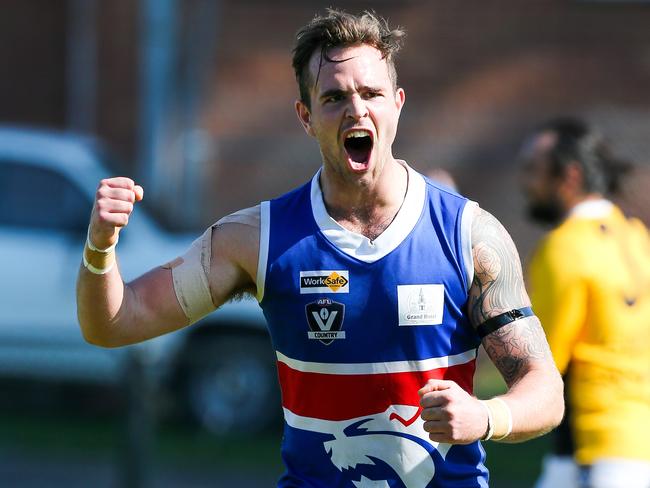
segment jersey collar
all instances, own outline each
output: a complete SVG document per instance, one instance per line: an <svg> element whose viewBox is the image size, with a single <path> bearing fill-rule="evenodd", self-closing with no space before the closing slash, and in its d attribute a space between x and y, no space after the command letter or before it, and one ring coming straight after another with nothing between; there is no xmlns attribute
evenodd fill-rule
<svg viewBox="0 0 650 488"><path fill-rule="evenodd" d="M391 224L373 241L360 234L347 230L330 217L323 202L323 197L319 182L321 168L311 180L311 203L313 216L322 233L333 245L346 254L364 262L374 262L384 257L400 245L413 229L419 220L425 200L426 188L424 178L405 163L402 163L408 172L408 181L406 194L403 203Z"/></svg>
<svg viewBox="0 0 650 488"><path fill-rule="evenodd" d="M597 219L609 215L614 207L613 203L605 199L599 199L595 200L590 200L584 201L574 206L569 213L569 217L576 218Z"/></svg>

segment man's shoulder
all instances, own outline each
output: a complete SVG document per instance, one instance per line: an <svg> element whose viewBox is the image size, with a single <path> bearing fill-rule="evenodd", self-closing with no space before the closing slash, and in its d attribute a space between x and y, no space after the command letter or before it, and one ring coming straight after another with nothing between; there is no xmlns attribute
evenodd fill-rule
<svg viewBox="0 0 650 488"><path fill-rule="evenodd" d="M256 253L258 250L259 238L261 231L261 204L234 212L222 218L212 225L208 230L211 231L211 238L213 249L216 245L219 249L232 251L232 254L241 254L246 256L248 251Z"/></svg>
<svg viewBox="0 0 650 488"><path fill-rule="evenodd" d="M414 171L414 173L422 177L429 192L428 194L439 195L443 198L448 198L454 200L465 201L469 200L455 189L447 185L432 179L426 175L422 174L418 172Z"/></svg>
<svg viewBox="0 0 650 488"><path fill-rule="evenodd" d="M413 172L422 178L423 182L425 203L427 202L448 218L463 220L467 223L471 223L477 217L481 210L477 202L471 200L454 189L419 173Z"/></svg>
<svg viewBox="0 0 650 488"><path fill-rule="evenodd" d="M236 211L218 220L212 227L217 227L229 224L236 224L258 228L260 224L260 211L261 205L259 204L254 206Z"/></svg>

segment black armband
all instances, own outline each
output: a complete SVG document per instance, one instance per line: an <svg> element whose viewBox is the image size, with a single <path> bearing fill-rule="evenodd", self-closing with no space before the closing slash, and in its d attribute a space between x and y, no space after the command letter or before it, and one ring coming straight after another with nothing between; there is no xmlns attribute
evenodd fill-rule
<svg viewBox="0 0 650 488"><path fill-rule="evenodd" d="M482 339L489 334L514 321L527 317L533 316L534 314L531 307L525 307L523 308L511 310L491 318L479 325L476 330L481 339Z"/></svg>

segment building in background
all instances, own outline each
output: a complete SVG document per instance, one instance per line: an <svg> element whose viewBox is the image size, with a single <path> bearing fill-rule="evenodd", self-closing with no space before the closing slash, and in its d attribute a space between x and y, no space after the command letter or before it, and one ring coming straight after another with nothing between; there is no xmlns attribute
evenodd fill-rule
<svg viewBox="0 0 650 488"><path fill-rule="evenodd" d="M72 0L64 1L12 0L4 2L0 24L0 54L6 75L0 78L0 121L44 125L94 132L109 142L126 161L114 171L136 176L149 189L147 202L174 227L202 227L227 212L250 205L284 191L313 174L319 161L317 144L304 138L292 108L297 91L290 64L294 30L328 4L316 1L154 0ZM517 142L536 120L560 113L576 113L597 123L612 135L629 158L642 163L622 206L649 221L650 203L642 190L650 180L650 99L646 96L650 78L650 6L647 2L557 0L480 2L429 1L377 2L347 0L335 5L353 11L371 8L407 29L408 41L400 59L400 82L408 96L396 153L423 171L439 164L451 169L461 190L500 217L526 254L539 234L524 221L512 166Z"/></svg>

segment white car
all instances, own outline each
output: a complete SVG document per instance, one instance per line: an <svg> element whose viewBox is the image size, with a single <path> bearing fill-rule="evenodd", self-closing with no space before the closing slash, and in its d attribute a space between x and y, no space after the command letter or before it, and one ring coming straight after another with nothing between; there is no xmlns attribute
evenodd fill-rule
<svg viewBox="0 0 650 488"><path fill-rule="evenodd" d="M119 385L128 374L129 354L144 359L160 384L205 427L217 433L256 431L274 421L279 409L278 390L273 355L261 309L253 299L228 303L195 325L141 344L124 348L104 349L84 342L76 317L75 283L94 195L100 179L110 176L106 166L106 154L95 140L57 132L0 125L0 336L0 376L113 385ZM140 204L120 237L118 257L126 281L183 253L197 235L178 235L166 231L151 218Z"/></svg>

